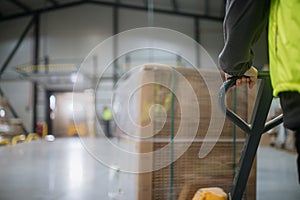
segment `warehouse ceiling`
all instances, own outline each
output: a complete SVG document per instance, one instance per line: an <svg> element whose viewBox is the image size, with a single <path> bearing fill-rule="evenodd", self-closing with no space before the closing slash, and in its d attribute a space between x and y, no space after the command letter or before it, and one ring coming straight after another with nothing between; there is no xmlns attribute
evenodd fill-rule
<svg viewBox="0 0 300 200"><path fill-rule="evenodd" d="M117 8L121 8L137 10L148 12L162 13L190 17L201 20L202 19L222 22L224 15L225 0L2 0L0 3L0 23L10 20L15 19L32 16L66 8L83 5L96 5ZM21 77L35 81L36 81L48 88L72 88L73 84L73 76L77 69L75 63L71 70L62 73L61 70L58 72L51 70L41 70L37 73L33 70L27 70L29 63L25 66L21 66L21 69L27 69L25 70L15 70ZM9 56L5 63L0 70L0 79L4 80L5 78L9 80L15 78L15 73L6 73L5 77L1 76L2 72L6 69L11 58ZM46 69L49 65L38 65L37 69ZM56 64L51 59L51 65ZM65 70L65 64L60 63L63 67ZM45 62L40 60L41 64ZM34 19L32 17L32 24Z"/></svg>
<svg viewBox="0 0 300 200"><path fill-rule="evenodd" d="M0 22L3 21L16 18L33 15L37 13L41 13L63 8L70 7L82 4L97 4L105 6L114 6L123 8L127 8L141 10L151 11L179 15L209 19L214 20L221 21L224 15L224 10L225 0L2 0L0 3Z"/></svg>

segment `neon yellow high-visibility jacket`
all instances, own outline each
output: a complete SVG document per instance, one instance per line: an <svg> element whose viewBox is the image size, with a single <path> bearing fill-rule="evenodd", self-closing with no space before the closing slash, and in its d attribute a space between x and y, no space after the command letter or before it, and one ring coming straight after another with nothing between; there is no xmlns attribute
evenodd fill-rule
<svg viewBox="0 0 300 200"><path fill-rule="evenodd" d="M296 91L300 92L300 0L250 0L246 1L240 0L227 0L226 5L226 13L224 21L224 47L219 56L219 63L222 69L229 74L236 75L242 75L251 67L252 63L253 53L251 49L253 45L258 39L265 28L269 19L269 58L270 70L274 96L278 96L279 92L290 91Z"/></svg>
<svg viewBox="0 0 300 200"><path fill-rule="evenodd" d="M112 113L110 109L109 108L105 108L102 115L103 119L103 120L108 121L112 119Z"/></svg>
<svg viewBox="0 0 300 200"><path fill-rule="evenodd" d="M274 96L278 96L279 92L290 91L297 91L300 93L300 0L271 0L269 20L269 48L270 70L272 83L274 91Z"/></svg>

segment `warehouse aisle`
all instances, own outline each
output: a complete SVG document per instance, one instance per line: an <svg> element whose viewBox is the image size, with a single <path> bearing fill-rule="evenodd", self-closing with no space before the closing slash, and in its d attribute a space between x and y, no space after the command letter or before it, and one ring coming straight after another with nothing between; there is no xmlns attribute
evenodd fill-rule
<svg viewBox="0 0 300 200"><path fill-rule="evenodd" d="M135 175L123 173L121 178L120 173L105 166L95 159L86 151L78 138L60 138L53 142L39 141L34 141L30 143L24 143L13 146L0 148L0 200L20 200L18 199L28 200L94 200L98 199L105 200L113 199L121 196L121 199L134 199L134 194L133 187ZM128 181L122 181L126 186L126 191L119 189L123 187L120 182L120 178ZM99 148L106 149L99 139Z"/></svg>
<svg viewBox="0 0 300 200"><path fill-rule="evenodd" d="M300 200L300 186L297 180L296 153L294 154L274 148L270 147L260 147L258 151L258 155L257 182L257 200L284 200L282 199L291 200Z"/></svg>
<svg viewBox="0 0 300 200"><path fill-rule="evenodd" d="M29 200L80 200L85 199L90 200L99 199L103 200L118 199L131 200L135 199L135 193L136 175L132 174L122 173L108 168L92 157L84 148L78 138L65 138L63 139L58 139L54 142L38 141L34 141L30 143L24 143L13 146L0 148L0 200L16 200L20 199ZM258 179L257 200L264 200L268 199L277 200L296 200L300 199L300 188L297 184L296 169L295 161L296 155L268 147L260 147L258 154ZM99 139L99 146L104 152L107 147ZM107 156L113 156L108 153Z"/></svg>

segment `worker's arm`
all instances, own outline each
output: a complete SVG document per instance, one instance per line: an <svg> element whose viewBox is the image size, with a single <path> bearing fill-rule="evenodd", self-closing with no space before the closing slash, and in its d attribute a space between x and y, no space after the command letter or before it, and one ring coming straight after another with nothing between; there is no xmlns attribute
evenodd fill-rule
<svg viewBox="0 0 300 200"><path fill-rule="evenodd" d="M269 7L269 0L249 0L245 1L239 0L227 0L226 7L226 13L223 25L224 31L224 47L219 56L219 62L220 66L227 74L235 76L239 76L243 75L250 70L248 74L252 74L253 70L251 72L253 53L251 49L252 45L258 40L267 23Z"/></svg>

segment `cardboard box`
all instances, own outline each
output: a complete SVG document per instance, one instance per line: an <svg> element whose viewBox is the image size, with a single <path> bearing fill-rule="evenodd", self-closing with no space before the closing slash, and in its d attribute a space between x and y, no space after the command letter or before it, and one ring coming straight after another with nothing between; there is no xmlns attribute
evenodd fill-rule
<svg viewBox="0 0 300 200"><path fill-rule="evenodd" d="M139 174L137 182L138 199L143 200L166 199L191 199L199 188L208 187L222 187L226 192L230 192L232 186L234 173L240 156L242 152L245 135L240 129L234 126L232 122L226 119L223 125L224 115L222 114L215 116L216 110L211 108L216 105L212 100L217 100L220 86L218 79L220 79L220 71L200 70L184 68L176 68L157 66L145 66L140 74L141 80L138 97L137 110L139 119L138 124L142 126L135 134L141 138L146 138L138 141L138 152L143 153L154 152L147 160L140 160L139 163L140 170L146 166L153 166L153 171ZM253 104L249 98L249 92L246 87L235 91L231 90L227 96L227 105L240 116L247 121L251 113ZM256 164L255 162L250 176L244 198L252 200L256 198ZM210 142L214 147L204 158L199 158L199 153L201 146ZM220 123L221 127L221 134L216 143L213 138L218 135L218 128ZM208 130L212 133L211 141L203 140L208 138L206 138ZM165 148L169 151L162 154L157 154L156 152ZM161 168L160 164L165 162L170 160L170 164ZM217 126L211 126L211 116L215 115L213 123ZM194 128L196 126L196 133L193 135Z"/></svg>

